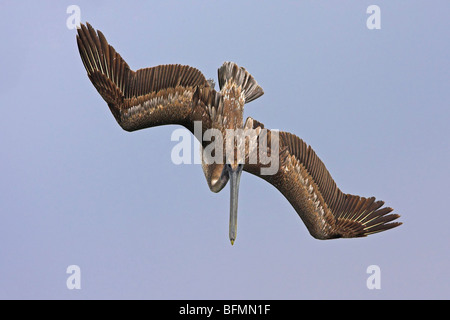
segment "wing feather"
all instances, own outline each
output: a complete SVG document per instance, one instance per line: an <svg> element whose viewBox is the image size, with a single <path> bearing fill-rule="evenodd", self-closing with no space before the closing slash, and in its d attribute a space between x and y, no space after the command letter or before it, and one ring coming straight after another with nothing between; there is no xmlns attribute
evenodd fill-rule
<svg viewBox="0 0 450 320"><path fill-rule="evenodd" d="M121 127L128 131L132 131L162 124L180 124L190 127L191 117L197 105L193 105L193 94L198 87L211 91L211 95L217 95L200 71L189 66L177 65L163 65L132 71L125 61L107 41L104 35L87 23L78 29L77 42L81 58L89 78L97 90L106 102ZM199 104L204 107L205 103L201 100Z"/></svg>
<svg viewBox="0 0 450 320"><path fill-rule="evenodd" d="M381 232L399 226L401 222L392 222L401 216L394 214L388 214L394 210L389 207L383 207L384 201L375 201L374 197L366 198L355 195L345 194L339 189L324 164L311 147L298 137L290 133L279 131L280 167L276 175L261 175L260 164L253 165L245 164L244 170L261 177L276 187L292 205L307 227L313 237L321 239L364 237L370 234ZM253 129L265 127L260 122L254 121Z"/></svg>

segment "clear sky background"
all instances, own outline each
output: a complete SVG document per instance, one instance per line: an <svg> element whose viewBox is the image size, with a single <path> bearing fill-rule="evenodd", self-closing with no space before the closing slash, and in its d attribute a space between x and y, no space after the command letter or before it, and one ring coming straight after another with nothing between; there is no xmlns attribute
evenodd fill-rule
<svg viewBox="0 0 450 320"><path fill-rule="evenodd" d="M450 157L450 1L376 1L57 1L1 1L0 6L1 45L0 74L0 298L53 299L393 299L450 299L449 205ZM209 191L200 165L173 165L170 156L175 143L170 138L175 126L158 127L131 133L122 130L88 79L76 47L75 31L66 28L66 8L74 3L81 7L81 18L100 30L133 69L169 63L187 64L198 68L209 78L217 79L217 68L225 61L233 61L247 68L265 90L264 96L246 106L245 116L251 116L270 127L295 133L313 146L343 192L380 198L401 215L402 227L361 239L321 241L312 238L292 207L275 188L254 176L243 174L240 187L238 237L233 247L228 240L229 188L216 195ZM366 8L374 3L381 8L381 30L368 30ZM81 290L67 290L67 266L78 265L81 269ZM369 265L379 265L381 272L381 290L369 290L366 285Z"/></svg>

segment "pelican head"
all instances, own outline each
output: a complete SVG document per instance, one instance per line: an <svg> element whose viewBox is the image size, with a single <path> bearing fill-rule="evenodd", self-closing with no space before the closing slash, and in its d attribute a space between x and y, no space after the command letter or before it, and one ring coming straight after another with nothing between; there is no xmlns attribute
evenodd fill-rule
<svg viewBox="0 0 450 320"><path fill-rule="evenodd" d="M230 181L230 209L229 232L229 238L232 245L233 245L236 238L237 230L237 221L238 199L239 186L241 174L244 167L243 163L228 162L224 164L202 164L203 168L210 190L215 193L220 192Z"/></svg>

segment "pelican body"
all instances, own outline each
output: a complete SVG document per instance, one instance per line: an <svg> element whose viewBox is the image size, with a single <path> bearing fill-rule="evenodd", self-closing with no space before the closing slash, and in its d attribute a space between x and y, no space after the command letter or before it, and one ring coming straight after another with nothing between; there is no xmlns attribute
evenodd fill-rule
<svg viewBox="0 0 450 320"><path fill-rule="evenodd" d="M181 125L194 133L195 122L201 122L201 135L197 135L202 147L201 153L214 149L214 161L202 155L202 168L211 192L220 192L230 181L230 213L229 238L232 244L236 240L239 184L243 170L260 177L278 189L292 205L312 236L317 239L327 239L363 237L399 226L401 222L394 222L400 215L389 213L394 209L384 206L384 201L376 201L374 197L366 198L341 192L323 163L312 149L303 140L288 132L268 130L263 124L250 117L243 121L244 105L262 96L264 91L246 69L231 62L226 62L218 69L218 76L220 91L216 91L210 80L206 80L200 71L189 66L175 65L163 65L133 71L109 43L100 31L95 31L88 23L78 28L77 43L81 58L90 80L105 101L119 125L128 132L162 125L173 124ZM250 161L255 153L272 157L278 164L277 170L268 175L263 173L267 165L259 158L255 161ZM229 137L228 132L249 132L254 134L248 139L237 136ZM202 139L207 131L219 133L214 141ZM225 151L219 154L220 148Z"/></svg>

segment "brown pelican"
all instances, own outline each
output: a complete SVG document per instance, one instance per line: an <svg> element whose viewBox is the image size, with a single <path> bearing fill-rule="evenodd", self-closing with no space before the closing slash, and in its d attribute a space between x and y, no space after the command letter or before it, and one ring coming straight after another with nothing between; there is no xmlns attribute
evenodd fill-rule
<svg viewBox="0 0 450 320"><path fill-rule="evenodd" d="M214 141L215 145L225 146L232 140L232 147L219 157L221 161L209 161L207 157L202 157L202 166L209 188L214 192L219 192L230 180L230 214L229 237L232 245L236 239L239 180L243 170L258 176L275 186L292 205L314 238L325 239L363 237L399 226L401 222L391 222L400 216L390 213L393 209L384 206L384 201L376 201L374 197L366 198L341 192L323 163L310 146L293 134L265 129L263 124L249 117L243 122L244 105L261 96L264 92L255 80L245 69L227 61L218 71L220 91L216 91L211 83L195 68L179 65L163 65L133 71L109 43L100 31L95 31L88 23L78 29L77 42L81 58L91 82L106 102L119 125L128 132L166 124L180 124L195 133L195 123L201 122L200 142L204 151L214 142L201 139L209 129L219 133ZM277 170L271 174L261 174L267 163L249 161L251 153L255 151L276 158L278 165ZM227 137L229 130L253 130L257 135L244 141L244 149L237 146L241 140ZM257 143L250 148L250 140ZM211 155L218 156L217 149ZM222 142L218 137L223 136Z"/></svg>

